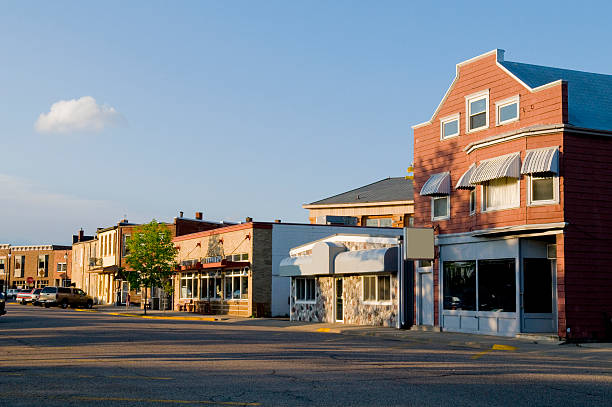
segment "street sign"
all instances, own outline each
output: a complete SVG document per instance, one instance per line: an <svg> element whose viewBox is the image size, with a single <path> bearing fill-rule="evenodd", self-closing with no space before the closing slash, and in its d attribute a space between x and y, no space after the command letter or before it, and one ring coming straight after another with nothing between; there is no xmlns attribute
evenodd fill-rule
<svg viewBox="0 0 612 407"><path fill-rule="evenodd" d="M28 284L32 284L34 282L34 278L32 277L27 277L26 281L27 281Z"/></svg>

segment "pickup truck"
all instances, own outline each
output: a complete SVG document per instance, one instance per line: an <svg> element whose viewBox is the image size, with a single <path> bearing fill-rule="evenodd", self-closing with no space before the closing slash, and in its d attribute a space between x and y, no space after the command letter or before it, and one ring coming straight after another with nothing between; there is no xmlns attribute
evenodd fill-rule
<svg viewBox="0 0 612 407"><path fill-rule="evenodd" d="M32 295L35 289L31 288L32 289L20 289L15 300L23 305L24 305L32 301Z"/></svg>
<svg viewBox="0 0 612 407"><path fill-rule="evenodd" d="M44 288L43 288L39 295L38 302L48 308L51 306L59 306L63 308L72 307L80 307L93 308L93 298L87 295L83 290L72 287L63 287L49 286Z"/></svg>

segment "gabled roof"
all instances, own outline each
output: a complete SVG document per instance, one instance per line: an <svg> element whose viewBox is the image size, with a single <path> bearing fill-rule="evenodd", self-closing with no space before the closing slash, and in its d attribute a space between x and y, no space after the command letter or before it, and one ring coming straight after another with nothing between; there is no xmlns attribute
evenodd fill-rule
<svg viewBox="0 0 612 407"><path fill-rule="evenodd" d="M560 80L566 81L568 85L568 102L569 124L578 127L601 130L612 131L612 75L600 74L542 66L506 61L500 61L499 63L529 87L534 88Z"/></svg>
<svg viewBox="0 0 612 407"><path fill-rule="evenodd" d="M365 186L354 189L340 194L307 204L306 206L313 205L345 204L358 203L404 201L413 201L413 184L412 180L408 180L403 177L393 177L384 179Z"/></svg>
<svg viewBox="0 0 612 407"><path fill-rule="evenodd" d="M531 92L536 92L561 81L565 81L568 85L568 102L569 124L576 127L598 130L612 131L612 89L612 75L601 74L513 62L504 60L504 50L497 49L457 64L455 78L429 121L412 126L413 129L426 125L432 124L435 117L453 88L459 76L460 67L471 63L482 58L492 55L496 55L496 65L508 73Z"/></svg>

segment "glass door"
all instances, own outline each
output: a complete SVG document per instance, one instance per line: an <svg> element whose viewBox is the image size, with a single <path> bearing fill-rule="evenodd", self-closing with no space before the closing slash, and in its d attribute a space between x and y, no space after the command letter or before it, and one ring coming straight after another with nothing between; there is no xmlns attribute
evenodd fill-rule
<svg viewBox="0 0 612 407"><path fill-rule="evenodd" d="M344 321L343 314L343 279L341 278L337 278L336 281L336 322L342 322Z"/></svg>
<svg viewBox="0 0 612 407"><path fill-rule="evenodd" d="M556 332L555 309L555 295L553 273L556 265L550 260L542 258L526 258L523 263L522 286L522 332L536 332L545 333Z"/></svg>

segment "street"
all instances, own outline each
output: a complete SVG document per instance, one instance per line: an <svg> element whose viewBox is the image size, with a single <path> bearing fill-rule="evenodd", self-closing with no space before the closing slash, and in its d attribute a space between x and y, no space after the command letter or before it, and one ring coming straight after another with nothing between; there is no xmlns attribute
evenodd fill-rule
<svg viewBox="0 0 612 407"><path fill-rule="evenodd" d="M500 345L494 348L471 346L469 341L447 340L445 334L431 333L427 336L408 333L401 339L319 332L285 322L250 320L232 323L182 320L153 320L66 309L34 307L8 304L8 313L0 318L0 406L77 406L200 405L223 406L443 406L570 405L609 406L612 401L612 346L575 346L512 340L514 345ZM479 336L464 336L472 340L477 341ZM511 343L501 338L500 343Z"/></svg>

